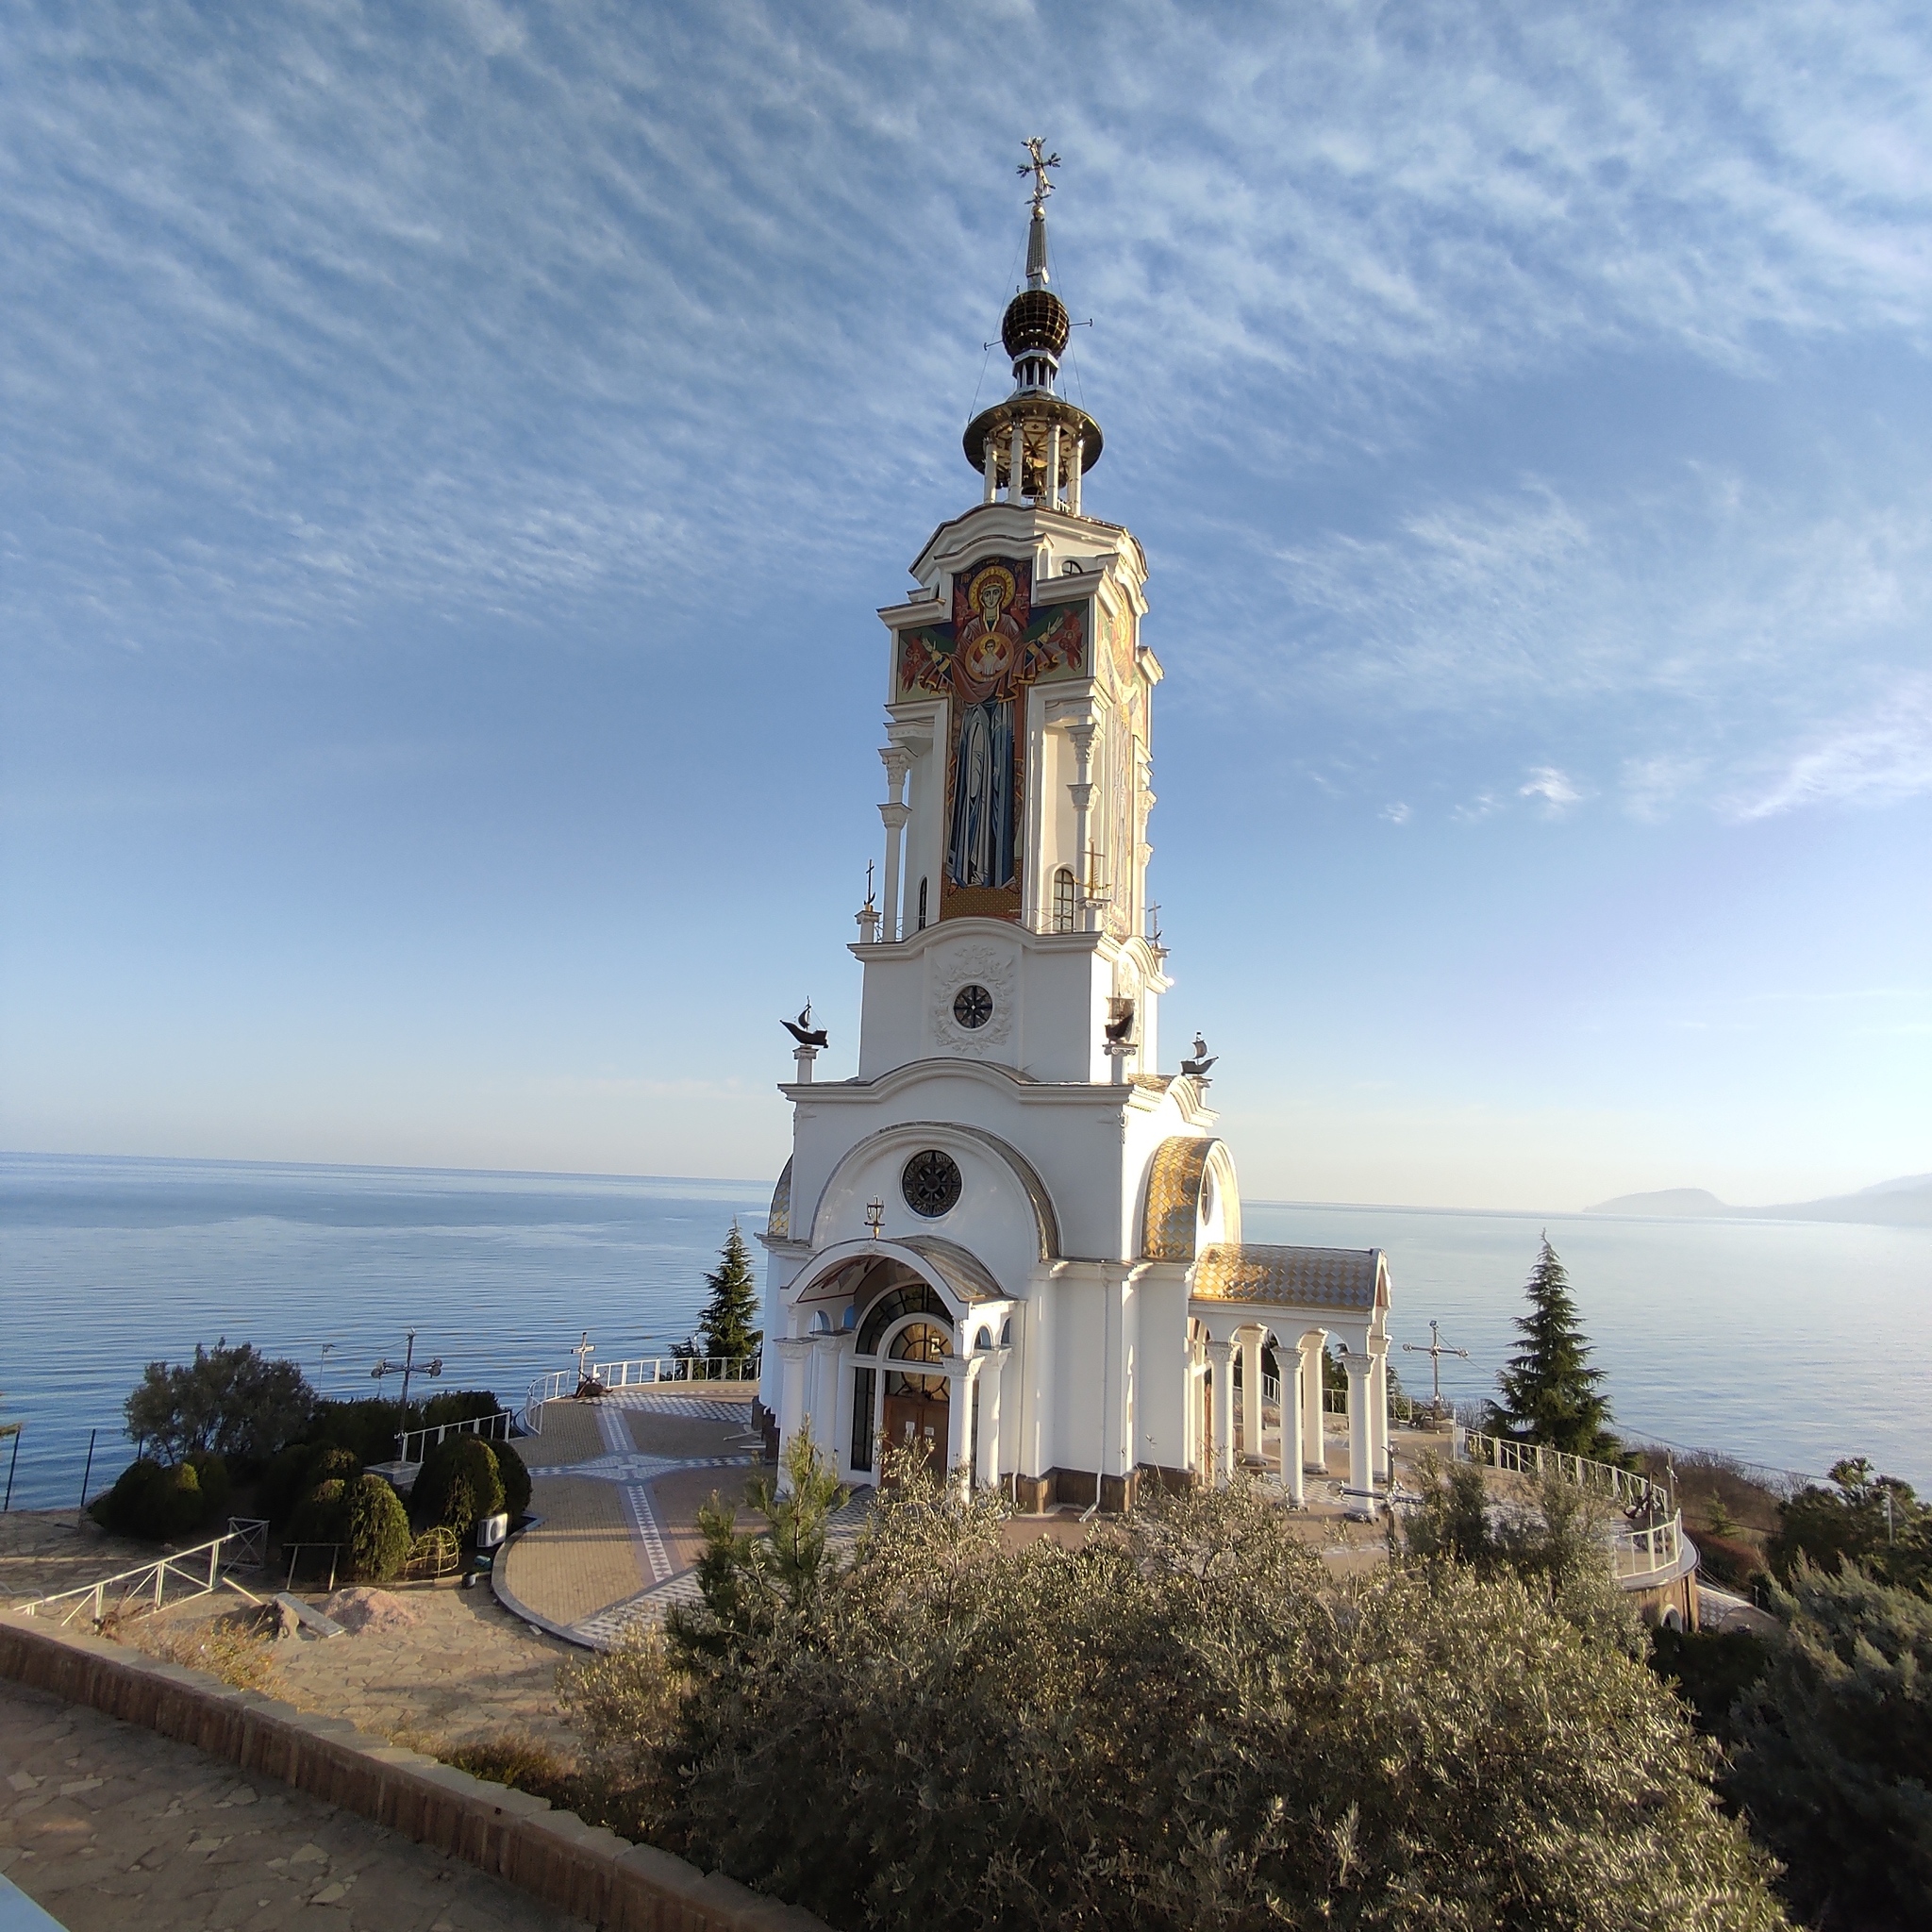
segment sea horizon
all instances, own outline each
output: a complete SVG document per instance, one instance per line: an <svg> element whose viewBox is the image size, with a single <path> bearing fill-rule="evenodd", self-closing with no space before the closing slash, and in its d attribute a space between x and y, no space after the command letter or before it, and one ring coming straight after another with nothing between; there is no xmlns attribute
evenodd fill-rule
<svg viewBox="0 0 1932 1932"><path fill-rule="evenodd" d="M120 1406L149 1359L181 1359L224 1336L298 1361L320 1392L334 1398L397 1392L374 1365L401 1357L411 1326L420 1355L442 1357L443 1377L412 1388L484 1386L514 1404L535 1377L565 1368L587 1329L602 1361L665 1353L690 1333L728 1226L761 1229L771 1179L13 1150L0 1155L1 1420L25 1421L14 1507L76 1501L92 1430L108 1477L126 1457ZM1411 1391L1429 1391L1428 1323L1470 1357L1442 1361L1444 1396L1481 1402L1513 1346L1524 1284L1545 1230L1568 1267L1584 1327L1609 1385L1615 1425L1637 1437L1816 1477L1841 1455L1864 1454L1907 1481L1932 1484L1932 1453L1914 1419L1932 1357L1932 1229L1747 1217L1699 1218L1255 1198L1242 1203L1250 1240L1381 1249L1391 1257L1392 1363Z"/></svg>

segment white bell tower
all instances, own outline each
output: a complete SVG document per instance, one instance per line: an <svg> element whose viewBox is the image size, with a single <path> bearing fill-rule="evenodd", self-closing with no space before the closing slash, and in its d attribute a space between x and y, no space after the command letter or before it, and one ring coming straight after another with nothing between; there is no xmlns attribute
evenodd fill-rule
<svg viewBox="0 0 1932 1932"><path fill-rule="evenodd" d="M1232 1156L1213 1134L1205 1059L1160 1071L1158 1007L1170 985L1147 895L1152 698L1162 670L1144 641L1146 560L1133 535L1085 508L1082 482L1103 451L1100 425L1057 392L1070 319L1052 285L1045 207L1058 159L1033 140L1026 275L1002 320L1012 391L965 427L979 499L935 530L909 567L918 588L878 612L886 630L882 897L858 914L863 989L857 1074L815 1081L811 1047L798 1050L793 1151L772 1201L762 1400L786 1436L807 1429L848 1482L875 1481L886 1445L921 1452L966 1483L1000 1485L1024 1510L1071 1502L1125 1507L1141 1475L1184 1482L1230 1464L1232 1431L1207 1401L1231 1402L1230 1336L1247 1335L1253 1436L1259 1444L1262 1326L1222 1307L1291 1279L1290 1251L1243 1249ZM1346 1321L1369 1346L1381 1275L1375 1257L1347 1272Z"/></svg>

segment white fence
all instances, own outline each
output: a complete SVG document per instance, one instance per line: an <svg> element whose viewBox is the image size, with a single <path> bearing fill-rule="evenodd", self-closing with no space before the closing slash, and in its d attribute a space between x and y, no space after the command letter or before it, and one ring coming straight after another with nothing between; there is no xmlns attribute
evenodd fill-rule
<svg viewBox="0 0 1932 1932"><path fill-rule="evenodd" d="M56 1615L59 1625L69 1624L85 1610L97 1627L108 1615L108 1593L113 1592L113 1610L161 1608L171 1582L177 1586L176 1602L208 1595L225 1586L254 1604L260 1601L225 1573L233 1568L265 1569L268 1523L262 1520L230 1518L229 1532L214 1540L75 1589L40 1598L19 1607L25 1615Z"/></svg>
<svg viewBox="0 0 1932 1932"><path fill-rule="evenodd" d="M749 1356L706 1357L665 1356L588 1364L581 1377L608 1390L657 1384L757 1380L762 1357L756 1353ZM530 1384L521 1417L523 1427L530 1434L541 1434L543 1404L575 1394L581 1381L575 1369L541 1377Z"/></svg>
<svg viewBox="0 0 1932 1932"><path fill-rule="evenodd" d="M492 1414L406 1432L398 1438L398 1462L419 1464L424 1461L429 1449L439 1445L448 1437L472 1434L490 1440L508 1440L514 1432L515 1416L511 1410L502 1409Z"/></svg>
<svg viewBox="0 0 1932 1932"><path fill-rule="evenodd" d="M1674 1509L1668 1491L1644 1475L1621 1467L1541 1445L1520 1443L1457 1426L1455 1435L1455 1454L1478 1464L1527 1476L1550 1474L1607 1495L1624 1507L1631 1523L1609 1539L1614 1574L1630 1588L1640 1587L1648 1578L1669 1575L1680 1565L1685 1548L1681 1512Z"/></svg>

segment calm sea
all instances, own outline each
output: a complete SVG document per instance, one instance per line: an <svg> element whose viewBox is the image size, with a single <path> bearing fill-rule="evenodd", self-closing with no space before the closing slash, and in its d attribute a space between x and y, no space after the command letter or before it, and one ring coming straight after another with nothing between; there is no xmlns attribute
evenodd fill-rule
<svg viewBox="0 0 1932 1932"><path fill-rule="evenodd" d="M0 1420L24 1420L14 1505L60 1506L77 1497L91 1427L102 1429L93 1488L125 1457L119 1406L144 1363L222 1337L295 1358L325 1394L400 1393L369 1373L379 1358L400 1359L411 1327L419 1357L441 1357L441 1387L488 1387L513 1400L534 1376L571 1366L570 1350L587 1328L603 1360L661 1352L689 1333L731 1221L760 1228L770 1184L0 1155ZM1442 1361L1444 1394L1474 1399L1491 1392L1543 1227L1565 1260L1620 1422L1632 1430L1805 1472L1854 1452L1932 1490L1932 1230L1739 1221L1711 1223L1247 1203L1243 1229L1251 1240L1386 1248L1392 1267L1395 1341L1426 1343L1430 1318L1470 1357ZM1409 1388L1428 1390L1426 1357L1395 1357Z"/></svg>

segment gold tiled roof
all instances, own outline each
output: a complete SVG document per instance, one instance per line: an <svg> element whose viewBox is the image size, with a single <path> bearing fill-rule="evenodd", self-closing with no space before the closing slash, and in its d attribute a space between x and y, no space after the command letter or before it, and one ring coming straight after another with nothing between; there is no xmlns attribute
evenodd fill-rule
<svg viewBox="0 0 1932 1932"><path fill-rule="evenodd" d="M774 1188L770 1206L766 1234L769 1240L789 1239L789 1229L792 1169L792 1161L789 1158Z"/></svg>
<svg viewBox="0 0 1932 1932"><path fill-rule="evenodd" d="M1165 1139L1156 1149L1150 1168L1141 1238L1141 1256L1156 1260L1189 1261L1195 1257L1202 1181L1210 1152L1217 1143L1212 1138L1181 1136Z"/></svg>
<svg viewBox="0 0 1932 1932"><path fill-rule="evenodd" d="M1285 1246L1246 1243L1211 1245L1202 1252L1192 1271L1191 1292L1192 1299L1369 1311L1387 1299L1386 1267L1382 1251Z"/></svg>

